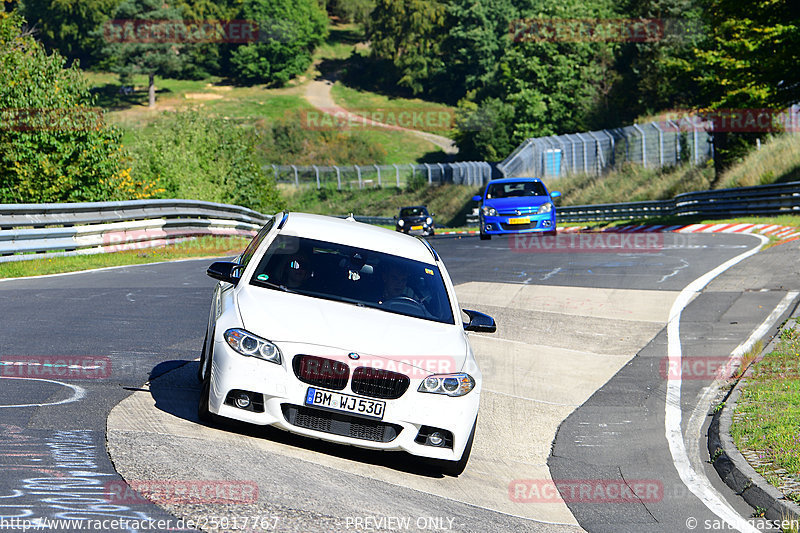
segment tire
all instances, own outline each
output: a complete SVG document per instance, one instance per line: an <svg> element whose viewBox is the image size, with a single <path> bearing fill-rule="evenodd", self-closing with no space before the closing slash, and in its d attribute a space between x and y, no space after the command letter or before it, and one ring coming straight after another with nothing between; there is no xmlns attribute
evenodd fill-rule
<svg viewBox="0 0 800 533"><path fill-rule="evenodd" d="M481 232L480 235L480 240L491 240L491 235Z"/></svg>
<svg viewBox="0 0 800 533"><path fill-rule="evenodd" d="M464 451L460 460L454 461L441 460L436 462L437 466L442 473L450 476L457 477L463 473L467 465L470 456L477 424L477 419L474 423Z"/></svg>
<svg viewBox="0 0 800 533"><path fill-rule="evenodd" d="M197 413L200 421L207 424L213 424L218 421L218 416L210 412L209 405L211 374L211 360L209 357L208 366L208 370L205 376L202 380L202 384Z"/></svg>
<svg viewBox="0 0 800 533"><path fill-rule="evenodd" d="M206 357L206 348L208 340L208 332L206 329L205 339L204 337L203 345L201 349L201 353L199 365L197 373L197 377L198 381L202 383L204 380L204 375L203 368L205 363Z"/></svg>
<svg viewBox="0 0 800 533"><path fill-rule="evenodd" d="M548 231L544 232L544 235L547 236L557 236L557 230L551 230L553 231Z"/></svg>

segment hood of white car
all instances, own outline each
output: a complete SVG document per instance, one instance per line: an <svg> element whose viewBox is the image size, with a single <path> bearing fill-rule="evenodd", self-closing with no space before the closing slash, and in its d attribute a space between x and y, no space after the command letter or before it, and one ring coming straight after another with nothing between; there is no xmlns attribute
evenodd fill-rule
<svg viewBox="0 0 800 533"><path fill-rule="evenodd" d="M244 329L278 344L316 345L321 348L331 348L332 355L354 352L364 357L383 357L408 362L419 367L419 362L429 369L443 364L452 371L461 370L468 352L468 346L462 327L452 324L445 324L364 307L267 289L250 285L242 288L238 295L238 306ZM320 355L325 351L314 350Z"/></svg>

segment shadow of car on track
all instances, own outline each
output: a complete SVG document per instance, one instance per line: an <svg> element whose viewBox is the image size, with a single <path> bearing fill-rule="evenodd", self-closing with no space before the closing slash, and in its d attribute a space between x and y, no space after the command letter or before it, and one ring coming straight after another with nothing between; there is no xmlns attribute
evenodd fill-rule
<svg viewBox="0 0 800 533"><path fill-rule="evenodd" d="M343 459L384 467L411 474L433 478L443 478L447 477L434 467L430 467L422 460L403 452L390 452L370 450L333 443L293 434L271 426L258 426L219 417L219 422L208 426L234 434L252 438L262 439ZM201 385L196 379L199 361L172 360L160 363L151 370L149 390L154 400L157 409L182 419L198 424L207 425L199 421L197 414L197 407L200 397Z"/></svg>

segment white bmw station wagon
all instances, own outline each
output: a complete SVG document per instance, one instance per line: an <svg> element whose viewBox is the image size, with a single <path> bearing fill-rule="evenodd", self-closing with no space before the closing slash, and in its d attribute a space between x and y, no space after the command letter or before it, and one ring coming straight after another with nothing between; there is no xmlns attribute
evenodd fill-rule
<svg viewBox="0 0 800 533"><path fill-rule="evenodd" d="M217 262L208 267L208 275L220 281L215 289L198 373L202 388L198 417L209 424L219 416L254 424L271 425L301 435L364 448L402 451L434 461L444 473L459 475L467 464L475 431L481 388L481 375L465 332L495 332L495 320L484 314L459 308L450 278L437 252L424 240L347 219L297 213L279 213L266 224L234 262Z"/></svg>

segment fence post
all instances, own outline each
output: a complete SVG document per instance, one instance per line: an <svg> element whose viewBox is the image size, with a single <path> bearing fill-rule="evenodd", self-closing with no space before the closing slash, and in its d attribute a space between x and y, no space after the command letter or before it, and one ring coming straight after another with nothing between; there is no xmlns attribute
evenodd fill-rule
<svg viewBox="0 0 800 533"><path fill-rule="evenodd" d="M445 172L444 167L441 163L437 163L440 169L440 176L439 183L440 185L444 183L445 179ZM448 162L448 166L450 165Z"/></svg>
<svg viewBox="0 0 800 533"><path fill-rule="evenodd" d="M642 162L643 168L647 168L646 153L646 140L644 131L636 124L632 124L633 128L637 130L641 134L642 142Z"/></svg>
<svg viewBox="0 0 800 533"><path fill-rule="evenodd" d="M273 164L274 165L271 165L273 170L275 182L277 183L278 181L278 173L277 166Z"/></svg>
<svg viewBox="0 0 800 533"><path fill-rule="evenodd" d="M651 125L658 131L659 143L659 165L662 169L664 167L663 148L663 133L662 129L658 126L656 122L652 122Z"/></svg>
<svg viewBox="0 0 800 533"><path fill-rule="evenodd" d="M354 165L355 168L357 173L359 186L359 190L363 188L361 172L360 168L358 165Z"/></svg>
<svg viewBox="0 0 800 533"><path fill-rule="evenodd" d="M319 171L318 167L315 165L313 165L313 166L315 173L317 189L319 189L321 188L320 184Z"/></svg>
<svg viewBox="0 0 800 533"><path fill-rule="evenodd" d="M680 141L680 128L671 120L666 121L675 129L676 135L675 140L676 138L676 149L675 158L676 164L680 164L680 152L681 148Z"/></svg>
<svg viewBox="0 0 800 533"><path fill-rule="evenodd" d="M381 175L379 166L376 164L374 165L377 171L378 184L379 188L382 186L381 181Z"/></svg>
<svg viewBox="0 0 800 533"><path fill-rule="evenodd" d="M393 164L394 167L396 171L396 184L397 188L400 188L400 181L399 172L399 168L397 164Z"/></svg>
<svg viewBox="0 0 800 533"><path fill-rule="evenodd" d="M341 190L341 180L340 169L339 167L334 165L337 177L337 190Z"/></svg>
<svg viewBox="0 0 800 533"><path fill-rule="evenodd" d="M295 165L291 165L291 169L292 168L294 173L295 185L298 186L299 186L299 182L298 173L297 167Z"/></svg>
<svg viewBox="0 0 800 533"><path fill-rule="evenodd" d="M610 143L610 157L609 166L613 167L615 164L615 140L612 134L607 130L601 130L609 137Z"/></svg>
<svg viewBox="0 0 800 533"><path fill-rule="evenodd" d="M431 185L432 181L430 165L426 163L423 165L426 167L427 171L428 180L428 184Z"/></svg>

